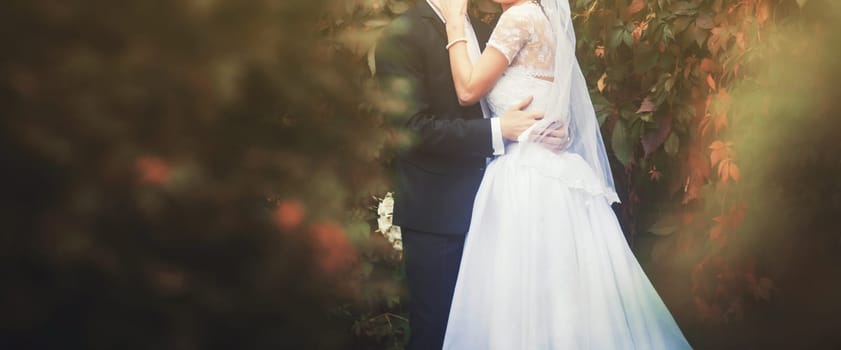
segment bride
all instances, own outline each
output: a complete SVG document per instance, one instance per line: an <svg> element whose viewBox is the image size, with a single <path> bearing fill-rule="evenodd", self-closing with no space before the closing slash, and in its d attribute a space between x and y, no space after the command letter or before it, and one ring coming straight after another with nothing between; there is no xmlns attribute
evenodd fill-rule
<svg viewBox="0 0 841 350"><path fill-rule="evenodd" d="M519 142L508 145L505 155L496 158L488 166L476 198L451 308L444 344L445 349L685 349L690 346L628 247L610 204L618 201L601 137L584 79L575 56L575 41L568 0L496 0L504 10L484 52L480 56L475 35L465 15L467 0L442 0L442 8L446 23L453 80L461 103L467 105L479 102L494 115L500 114L518 101L533 95L532 108L545 111L544 119L520 136ZM566 125L571 139L565 152L555 153L539 145L541 135L550 134L557 125Z"/></svg>

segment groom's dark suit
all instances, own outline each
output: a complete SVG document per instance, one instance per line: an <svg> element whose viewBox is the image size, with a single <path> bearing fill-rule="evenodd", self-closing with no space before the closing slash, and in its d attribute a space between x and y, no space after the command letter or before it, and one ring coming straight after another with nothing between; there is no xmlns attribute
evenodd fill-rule
<svg viewBox="0 0 841 350"><path fill-rule="evenodd" d="M401 101L407 108L389 116L398 124L411 131L414 137L412 146L400 152L395 162L397 188L394 220L402 229L407 278L410 296L410 324L412 333L409 350L428 350L441 348L466 232L469 226L474 199L483 175L487 157L493 154L491 121L483 118L480 106L460 107L451 76L445 25L425 0L418 0L417 5L393 21L385 31L376 51L376 67L381 89L386 95ZM473 24L480 44L483 49L493 27L474 19Z"/></svg>

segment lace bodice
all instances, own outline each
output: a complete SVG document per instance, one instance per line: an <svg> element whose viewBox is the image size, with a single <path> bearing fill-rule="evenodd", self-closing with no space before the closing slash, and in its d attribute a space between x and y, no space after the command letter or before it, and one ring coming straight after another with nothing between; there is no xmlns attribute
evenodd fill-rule
<svg viewBox="0 0 841 350"><path fill-rule="evenodd" d="M502 53L508 60L509 66L486 97L492 113L498 116L514 104L530 96L536 98L528 109L539 110L544 110L547 95L553 78L554 64L555 40L551 32L551 27L539 4L528 2L510 8L502 14L496 27L487 44L488 48L492 47Z"/></svg>
<svg viewBox="0 0 841 350"><path fill-rule="evenodd" d="M548 19L539 5L530 1L525 3L511 7L502 14L487 44L488 47L492 47L500 51L507 59L509 63L509 70L520 70L533 76L551 80L553 71L555 46L555 40Z"/></svg>
<svg viewBox="0 0 841 350"><path fill-rule="evenodd" d="M523 169L534 169L535 173L547 178L551 178L571 189L579 190L604 199L610 203L619 202L614 185L598 124L589 95L586 82L575 57L575 40L567 0L546 1L545 8L536 3L528 2L513 6L503 13L487 44L486 50L497 50L505 56L509 64L495 85L485 97L484 101L493 116L500 116L515 104L529 97L535 97L527 109L544 112L544 119L525 131L517 140L506 145L505 154L496 158L486 170L486 176L495 171L511 174L522 174ZM563 152L557 153L530 139L534 131L546 130L557 121L568 127L571 142Z"/></svg>

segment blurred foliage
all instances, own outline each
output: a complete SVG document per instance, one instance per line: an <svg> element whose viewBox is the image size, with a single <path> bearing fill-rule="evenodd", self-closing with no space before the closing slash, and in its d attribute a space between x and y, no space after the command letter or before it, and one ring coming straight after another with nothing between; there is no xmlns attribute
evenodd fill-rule
<svg viewBox="0 0 841 350"><path fill-rule="evenodd" d="M593 88L592 97L607 140L617 164L614 173L625 194L621 218L638 255L657 281L659 275L668 276L659 288L697 346L785 348L780 339L796 339L789 346L797 347L805 333L825 340L839 337L827 329L841 322L837 317L811 319L798 314L799 325L781 333L783 322L800 308L838 310L839 303L824 292L805 293L796 276L813 276L825 291L841 291L839 284L816 277L837 274L840 225L829 214L840 212L841 183L837 177L841 154L832 135L839 126L836 114L841 110L830 82L838 82L838 6L831 1L811 0L573 0L580 61ZM797 296L809 302L782 303L785 294ZM761 327L741 334L731 332L748 326ZM805 264L808 255L821 262ZM716 342L724 333L731 338Z"/></svg>
<svg viewBox="0 0 841 350"><path fill-rule="evenodd" d="M2 188L0 266L5 282L0 294L0 347L17 349L290 348L401 349L408 337L401 262L384 237L371 231L376 222L375 196L390 188L381 169L396 141L375 110L383 101L374 93L372 51L380 29L415 2L406 0L303 0L234 2L225 0L105 1L8 0L0 14L0 80ZM700 348L777 347L785 337L816 348L833 338L841 310L837 298L841 246L837 218L841 203L841 150L835 140L841 108L834 87L841 78L838 6L829 0L571 0L578 37L578 52L612 157L624 201L621 218L638 255L694 344ZM799 326L762 336L744 324L779 327L761 320L795 318ZM489 22L499 8L475 1L470 11Z"/></svg>
<svg viewBox="0 0 841 350"><path fill-rule="evenodd" d="M353 51L328 39L335 36L323 23L342 17L325 15L347 1L310 0L264 1L183 0L103 1L9 0L0 13L0 105L3 110L0 161L3 165L0 261L4 287L0 291L0 349L117 349L345 348L355 341L347 321L339 314L326 312L340 300L358 301L362 271L356 254L370 250L368 214L348 211L369 204L371 195L387 188L378 159L387 136L366 98L370 72Z"/></svg>
<svg viewBox="0 0 841 350"><path fill-rule="evenodd" d="M716 221L708 233L713 244L712 254L693 270L697 298L707 301L708 309L701 308L701 316L722 316L731 325L744 329L739 323L757 324L765 335L745 345L766 348L836 348L840 346L841 308L841 280L829 276L841 276L841 191L841 145L837 141L837 131L841 129L841 106L835 86L841 77L838 58L841 53L841 4L833 1L783 2L769 6L767 28L749 39L746 68L730 81L727 95L719 94L712 102L718 112L729 116L727 131L721 134L721 145L712 140L710 155L723 154L716 170L721 177L728 165L721 165L729 158L741 165L741 180L732 178L709 190L707 212ZM715 346L734 343L721 340Z"/></svg>

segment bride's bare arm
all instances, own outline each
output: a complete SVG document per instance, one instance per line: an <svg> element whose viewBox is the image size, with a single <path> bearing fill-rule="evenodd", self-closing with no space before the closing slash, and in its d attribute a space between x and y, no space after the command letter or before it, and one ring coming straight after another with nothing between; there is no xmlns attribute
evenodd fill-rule
<svg viewBox="0 0 841 350"><path fill-rule="evenodd" d="M453 79L460 105L470 105L474 104L491 89L508 66L508 60L497 50L493 49L484 51L474 66L468 55L466 42L458 42L449 49L450 62L453 75ZM452 41L464 37L464 20L459 21L448 21L447 28L448 40Z"/></svg>
<svg viewBox="0 0 841 350"><path fill-rule="evenodd" d="M461 105L470 105L474 104L491 89L508 66L508 61L504 55L497 50L485 50L475 65L471 61L468 54L466 41L461 41L466 38L465 28L466 8L467 0L439 0L438 3L441 8L446 21L446 26L448 41L452 44L449 48L449 55L454 84Z"/></svg>
<svg viewBox="0 0 841 350"><path fill-rule="evenodd" d="M432 0L441 8L447 27L447 35L450 64L459 101L463 105L470 105L476 103L479 99L490 91L505 71L517 53L529 39L531 27L529 19L522 16L522 12L514 13L507 10L502 14L485 50L474 65L471 61L467 51L465 27L467 8L467 0ZM511 5L502 7L511 9Z"/></svg>

